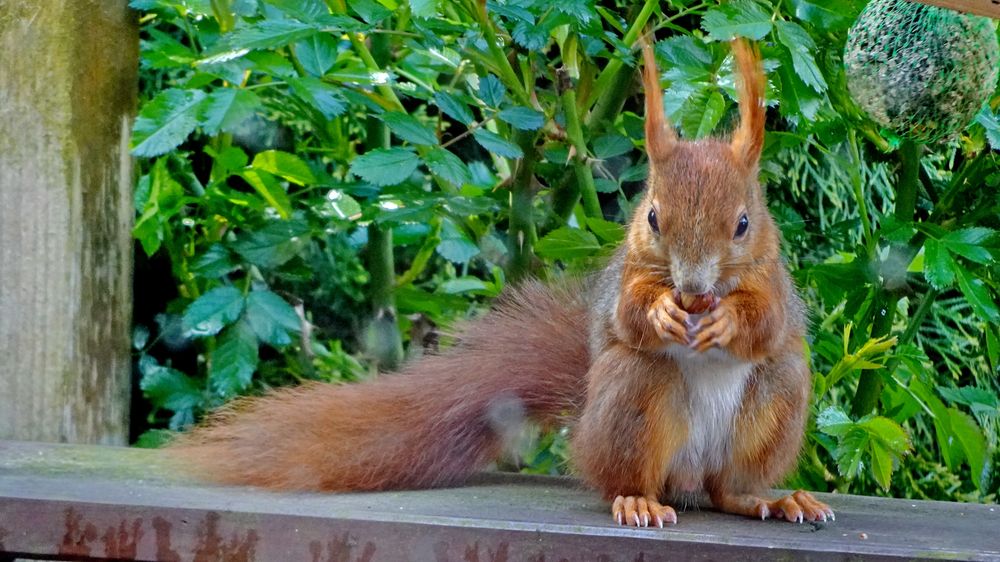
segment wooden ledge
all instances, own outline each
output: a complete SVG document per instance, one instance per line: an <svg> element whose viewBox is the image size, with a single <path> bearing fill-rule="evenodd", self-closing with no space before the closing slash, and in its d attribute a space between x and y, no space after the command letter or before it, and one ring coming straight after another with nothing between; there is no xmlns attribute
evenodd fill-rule
<svg viewBox="0 0 1000 562"><path fill-rule="evenodd" d="M1000 506L881 499L840 495L822 495L837 513L837 522L810 524L750 520L703 510L681 512L678 525L668 529L625 529L611 525L606 505L571 479L489 474L462 488L399 492L343 494L277 494L253 489L217 487L194 483L164 469L159 452L121 448L53 445L0 441L0 561L31 558L68 560L261 561L335 561L339 562L416 561L512 562L702 560L912 560L917 559L1000 560Z"/></svg>

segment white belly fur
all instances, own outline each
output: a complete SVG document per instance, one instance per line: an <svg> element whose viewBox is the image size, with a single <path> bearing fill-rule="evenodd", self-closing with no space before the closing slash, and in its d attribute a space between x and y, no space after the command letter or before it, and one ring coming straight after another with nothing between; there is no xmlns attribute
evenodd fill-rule
<svg viewBox="0 0 1000 562"><path fill-rule="evenodd" d="M665 350L666 354L672 357L680 367L688 392L688 418L689 428L687 440L671 461L668 469L677 492L685 493L701 491L705 474L718 470L729 456L730 441L746 384L753 368L752 364L735 358L725 351L714 349L700 353L674 343Z"/></svg>

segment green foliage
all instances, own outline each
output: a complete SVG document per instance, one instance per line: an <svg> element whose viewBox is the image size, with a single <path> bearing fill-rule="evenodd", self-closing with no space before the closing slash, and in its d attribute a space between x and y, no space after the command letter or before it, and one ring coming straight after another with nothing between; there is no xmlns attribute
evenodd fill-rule
<svg viewBox="0 0 1000 562"><path fill-rule="evenodd" d="M159 315L137 325L137 366L154 427L182 428L232 396L307 380L352 381L367 377L402 341L411 357L439 344L439 329L482 310L511 279L596 268L618 244L648 170L643 153L642 99L636 81L636 42L648 26L653 30L667 113L686 139L727 134L738 116L728 38L758 39L768 76L769 131L760 172L784 237L786 257L813 315L809 346L814 373L813 418L799 469L789 484L821 489L943 499L996 500L998 489L1000 326L997 270L1000 164L991 148L1000 146L996 96L959 140L922 149L887 138L856 109L848 94L842 56L848 28L865 4L860 0L735 0L722 4L692 0L654 0L473 2L466 0L132 0L143 20L142 99L132 147L143 168L137 184L135 236L149 260L167 265L175 291L159 297ZM540 435L517 466L544 474L565 469L566 432ZM154 447L163 437L154 428L139 443Z"/></svg>

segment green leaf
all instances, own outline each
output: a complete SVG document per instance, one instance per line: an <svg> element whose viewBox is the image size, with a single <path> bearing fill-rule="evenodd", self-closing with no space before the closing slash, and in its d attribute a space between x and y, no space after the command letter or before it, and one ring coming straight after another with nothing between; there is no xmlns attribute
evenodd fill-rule
<svg viewBox="0 0 1000 562"><path fill-rule="evenodd" d="M134 125L132 143L132 153L139 157L152 157L167 153L181 144L197 126L201 104L205 98L205 93L199 90L168 89L163 91L143 106Z"/></svg>
<svg viewBox="0 0 1000 562"><path fill-rule="evenodd" d="M446 281L439 286L439 291L446 294L481 293L489 291L486 283L480 279L472 276L466 276L459 278L453 279Z"/></svg>
<svg viewBox="0 0 1000 562"><path fill-rule="evenodd" d="M266 49L271 50L288 45L319 33L321 28L313 25L290 19L265 19L258 22L239 26L233 31L225 36L225 43L229 49Z"/></svg>
<svg viewBox="0 0 1000 562"><path fill-rule="evenodd" d="M390 10L373 0L352 0L347 4L366 22L373 25L377 24L383 21L393 13Z"/></svg>
<svg viewBox="0 0 1000 562"><path fill-rule="evenodd" d="M503 101L506 95L506 88L495 75L490 74L480 78L478 91L479 97L485 102L487 106L494 107L498 107Z"/></svg>
<svg viewBox="0 0 1000 562"><path fill-rule="evenodd" d="M988 106L984 106L980 112L976 117L975 121L980 124L985 128L986 136L992 150L1000 150L1000 121L994 113L990 110Z"/></svg>
<svg viewBox="0 0 1000 562"><path fill-rule="evenodd" d="M457 156L446 149L438 147L434 147L424 156L424 160L431 172L442 179L455 186L459 187L472 181L471 173L467 165Z"/></svg>
<svg viewBox="0 0 1000 562"><path fill-rule="evenodd" d="M465 264L480 253L479 247L468 235L463 228L459 226L449 219L442 221L441 241L437 246L436 250L439 255L452 262L460 264Z"/></svg>
<svg viewBox="0 0 1000 562"><path fill-rule="evenodd" d="M437 16L437 0L409 0L411 12L417 18L429 19Z"/></svg>
<svg viewBox="0 0 1000 562"><path fill-rule="evenodd" d="M829 407L819 414L816 421L817 427L826 434L838 437L845 435L847 431L854 427L854 423L842 409L835 407Z"/></svg>
<svg viewBox="0 0 1000 562"><path fill-rule="evenodd" d="M249 387L254 373L259 362L258 349L258 342L253 329L245 319L225 329L218 340L218 344L211 356L208 377L210 387L219 397L228 398L241 394Z"/></svg>
<svg viewBox="0 0 1000 562"><path fill-rule="evenodd" d="M414 144L423 145L438 145L438 140L433 131L414 117L408 114L399 112L387 112L380 115L383 121L396 136L403 140Z"/></svg>
<svg viewBox="0 0 1000 562"><path fill-rule="evenodd" d="M594 234L585 230L569 227L562 227L547 234L535 244L535 251L539 256L550 259L572 260L572 259L590 256L600 250L601 246Z"/></svg>
<svg viewBox="0 0 1000 562"><path fill-rule="evenodd" d="M978 490L983 491L987 453L987 444L982 431L976 422L967 414L955 408L948 409L952 432L959 440L970 467L973 481Z"/></svg>
<svg viewBox="0 0 1000 562"><path fill-rule="evenodd" d="M222 244L216 243L209 247L209 249L195 260L191 268L192 272L201 277L207 279L216 279L236 269L238 266L232 258L230 253Z"/></svg>
<svg viewBox="0 0 1000 562"><path fill-rule="evenodd" d="M403 148L394 147L394 148L372 150L356 158L351 162L350 169L351 173L360 177L366 181L378 186L396 185L405 182L417 169L421 161L413 151Z"/></svg>
<svg viewBox="0 0 1000 562"><path fill-rule="evenodd" d="M711 8L705 14L702 21L702 28L708 33L710 38L717 41L728 41L736 37L744 37L760 41L772 30L771 14L760 5L751 0L734 0L726 4Z"/></svg>
<svg viewBox="0 0 1000 562"><path fill-rule="evenodd" d="M810 121L815 120L823 102L823 98L811 87L804 82L795 71L790 53L782 53L779 57L781 65L778 69L778 74L781 84L781 95L779 99L779 109L782 115L789 118L796 119L800 115Z"/></svg>
<svg viewBox="0 0 1000 562"><path fill-rule="evenodd" d="M215 135L221 132L233 132L244 122L255 115L258 109L262 107L262 103L259 97L251 90L231 88L224 88L212 92L202 106L201 125L205 133L209 135Z"/></svg>
<svg viewBox="0 0 1000 562"><path fill-rule="evenodd" d="M892 454L885 448L874 441L870 441L871 446L870 449L872 473L876 481L884 490L888 490L891 483L891 476L893 469L893 465Z"/></svg>
<svg viewBox="0 0 1000 562"><path fill-rule="evenodd" d="M278 150L267 150L256 155L251 165L253 169L264 171L283 178L288 181L297 185L304 186L316 183L316 178L306 162L296 155Z"/></svg>
<svg viewBox="0 0 1000 562"><path fill-rule="evenodd" d="M454 120L467 126L472 124L475 120L473 115L467 105L448 93L444 92L439 92L434 95L434 100L439 109Z"/></svg>
<svg viewBox="0 0 1000 562"><path fill-rule="evenodd" d="M321 77L334 66L337 56L337 47L338 41L331 34L317 34L295 44L295 55L304 70L315 77Z"/></svg>
<svg viewBox="0 0 1000 562"><path fill-rule="evenodd" d="M622 224L595 217L589 217L586 222L588 229L594 233L604 244L618 244L624 239L626 230Z"/></svg>
<svg viewBox="0 0 1000 562"><path fill-rule="evenodd" d="M286 79L297 96L315 109L327 119L332 119L344 113L347 108L347 104L336 86L330 85L314 77L294 78L290 77Z"/></svg>
<svg viewBox="0 0 1000 562"><path fill-rule="evenodd" d="M949 251L977 263L989 265L993 262L992 254L983 246L994 236L995 231L981 227L973 227L950 232L939 240Z"/></svg>
<svg viewBox="0 0 1000 562"><path fill-rule="evenodd" d="M814 58L813 54L817 49L815 44L808 32L796 23L788 21L780 21L776 23L778 40L788 48L796 74L809 86L818 93L824 93L827 89L827 83Z"/></svg>
<svg viewBox="0 0 1000 562"><path fill-rule="evenodd" d="M702 40L691 35L675 35L656 44L656 52L662 56L668 63L668 68L684 68L703 73L709 69L713 62L713 57L711 52L705 45Z"/></svg>
<svg viewBox="0 0 1000 562"><path fill-rule="evenodd" d="M144 394L156 407L168 409L172 411L189 410L200 406L203 399L202 392L196 380L175 369L160 365L151 356L143 354L138 364L141 375L139 385Z"/></svg>
<svg viewBox="0 0 1000 562"><path fill-rule="evenodd" d="M523 152L520 147L508 141L499 135L483 128L479 128L473 132L473 136L480 145L487 150L497 155L509 158L519 158L523 157Z"/></svg>
<svg viewBox="0 0 1000 562"><path fill-rule="evenodd" d="M937 240L928 238L925 243L924 248L924 273L927 280L935 289L943 290L951 286L955 280L955 272L956 265L953 259Z"/></svg>
<svg viewBox="0 0 1000 562"><path fill-rule="evenodd" d="M259 193L269 205L276 210L281 218L286 219L290 218L292 213L291 202L283 187L274 176L264 170L252 169L242 170L239 175Z"/></svg>
<svg viewBox="0 0 1000 562"><path fill-rule="evenodd" d="M201 337L215 335L226 326L235 321L243 311L245 302L243 295L238 289L230 286L226 286L213 289L205 293L188 305L182 318L182 324L184 331L195 337Z"/></svg>
<svg viewBox="0 0 1000 562"><path fill-rule="evenodd" d="M954 270L956 274L960 290L979 317L990 323L1000 323L1000 311L994 298L984 282L960 265L956 264Z"/></svg>
<svg viewBox="0 0 1000 562"><path fill-rule="evenodd" d="M795 10L795 17L823 29L832 30L842 30L848 28L854 21L860 10L864 5L864 0L792 0Z"/></svg>
<svg viewBox="0 0 1000 562"><path fill-rule="evenodd" d="M293 307L278 295L268 290L251 291L246 300L246 319L259 340L274 346L283 346L292 342L288 332L297 333L301 328L301 322Z"/></svg>
<svg viewBox="0 0 1000 562"><path fill-rule="evenodd" d="M498 117L505 122L520 130L538 130L544 125L545 119L543 114L531 108L520 106L506 107L498 113Z"/></svg>
<svg viewBox="0 0 1000 562"><path fill-rule="evenodd" d="M631 140L621 134L615 133L610 133L599 137L593 141L593 147L595 156L601 159L609 159L630 152L634 147Z"/></svg>
<svg viewBox="0 0 1000 562"><path fill-rule="evenodd" d="M721 93L717 91L709 93L703 90L688 98L682 107L681 127L685 137L692 140L706 137L712 133L724 114L726 103Z"/></svg>
<svg viewBox="0 0 1000 562"><path fill-rule="evenodd" d="M302 220L283 220L268 222L263 228L250 232L241 232L229 246L241 256L255 265L267 269L278 267L295 257L302 249L308 240L309 225Z"/></svg>

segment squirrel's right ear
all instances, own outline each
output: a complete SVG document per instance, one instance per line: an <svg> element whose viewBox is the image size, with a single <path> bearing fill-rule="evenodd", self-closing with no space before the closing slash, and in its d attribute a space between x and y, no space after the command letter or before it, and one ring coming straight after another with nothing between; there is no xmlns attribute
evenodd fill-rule
<svg viewBox="0 0 1000 562"><path fill-rule="evenodd" d="M645 96L645 121L646 151L651 161L661 160L667 157L673 149L678 140L676 134L668 122L664 113L662 90L659 83L659 75L653 50L649 43L644 37L640 41L643 53L644 65L643 79Z"/></svg>

